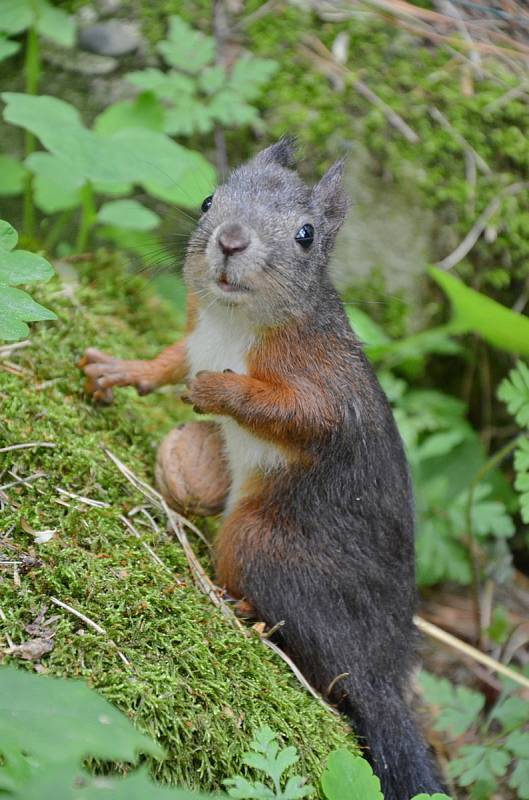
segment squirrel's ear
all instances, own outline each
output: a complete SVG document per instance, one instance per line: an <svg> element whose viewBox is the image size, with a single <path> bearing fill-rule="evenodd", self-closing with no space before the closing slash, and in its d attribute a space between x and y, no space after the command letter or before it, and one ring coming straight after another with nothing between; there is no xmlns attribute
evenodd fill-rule
<svg viewBox="0 0 529 800"><path fill-rule="evenodd" d="M348 208L348 200L343 185L343 176L345 160L341 159L333 164L314 188L313 195L318 205L323 212L326 221L327 231L333 239L344 221Z"/></svg>
<svg viewBox="0 0 529 800"><path fill-rule="evenodd" d="M276 143L268 147L259 153L258 153L254 160L264 164L271 164L275 163L287 168L293 168L295 165L295 159L296 141L295 137L289 136L284 136Z"/></svg>

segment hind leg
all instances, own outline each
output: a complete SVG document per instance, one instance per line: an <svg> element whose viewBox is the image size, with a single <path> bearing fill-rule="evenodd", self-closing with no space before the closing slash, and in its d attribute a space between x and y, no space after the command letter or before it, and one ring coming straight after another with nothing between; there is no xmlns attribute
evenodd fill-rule
<svg viewBox="0 0 529 800"><path fill-rule="evenodd" d="M203 421L188 423L171 431L165 438L158 449L156 467L156 482L167 503L178 511L206 516L218 513L223 510L230 486L230 480L228 466L224 453L224 442L219 426L214 422Z"/></svg>

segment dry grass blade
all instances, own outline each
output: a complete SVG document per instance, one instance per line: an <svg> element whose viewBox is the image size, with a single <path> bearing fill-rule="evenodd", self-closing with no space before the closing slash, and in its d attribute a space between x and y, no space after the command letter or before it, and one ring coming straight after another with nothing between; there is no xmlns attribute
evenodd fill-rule
<svg viewBox="0 0 529 800"><path fill-rule="evenodd" d="M7 446L0 448L0 453L12 451L22 449L45 447L51 448L56 447L56 444L51 442L32 442L28 443L21 443Z"/></svg>
<svg viewBox="0 0 529 800"><path fill-rule="evenodd" d="M390 124L395 128L412 144L416 144L421 140L417 134L389 105L373 92L365 82L359 79L348 69L337 61L331 51L316 36L308 35L304 37L307 46L302 45L301 49L318 70L332 80L333 74L354 87L356 91L384 114Z"/></svg>
<svg viewBox="0 0 529 800"><path fill-rule="evenodd" d="M129 482L149 500L153 506L164 513L171 528L182 547L194 578L199 588L221 611L235 627L243 627L232 611L222 599L217 588L209 578L196 557L185 532L183 524L184 518L171 509L160 494L154 489L135 475L121 460L107 449L103 448L105 453ZM196 528L189 523L189 527Z"/></svg>
<svg viewBox="0 0 529 800"><path fill-rule="evenodd" d="M507 197L529 190L529 181L513 183L501 191L491 202L481 214L467 235L454 251L436 264L437 267L444 270L448 270L452 268L462 260L470 251L474 246L486 228L489 221L500 208L503 200Z"/></svg>
<svg viewBox="0 0 529 800"><path fill-rule="evenodd" d="M7 345L0 346L0 359L9 358L13 352L29 347L33 343L29 340L25 340Z"/></svg>
<svg viewBox="0 0 529 800"><path fill-rule="evenodd" d="M172 575L172 571L143 539L139 532L126 516L120 515L121 520L132 534L138 539L153 561L164 569L168 574Z"/></svg>
<svg viewBox="0 0 529 800"><path fill-rule="evenodd" d="M430 637L452 648L489 668L495 672L501 674L527 689L529 689L529 679L523 675L518 673L495 659L487 655L479 650L420 617L416 616L414 622L418 629Z"/></svg>
<svg viewBox="0 0 529 800"><path fill-rule="evenodd" d="M191 571L199 589L206 595L229 621L233 625L238 628L243 635L248 636L249 632L222 598L218 589L213 583L199 562L190 544L184 529L184 521L193 529L191 523L169 507L161 495L154 489L135 475L124 463L107 448L103 447L104 453L114 464L125 478L148 499L155 508L163 511L171 528L182 547ZM274 643L264 636L260 638L262 643L277 654L289 667L302 686L313 695L324 708L333 713L337 713L308 682L292 660Z"/></svg>
<svg viewBox="0 0 529 800"><path fill-rule="evenodd" d="M131 667L131 663L119 649L116 643L108 637L106 630L96 622L74 608L55 597L50 597L51 602L55 605L62 608L82 621L98 633L106 637L110 643L115 649L118 655L122 661L127 667Z"/></svg>

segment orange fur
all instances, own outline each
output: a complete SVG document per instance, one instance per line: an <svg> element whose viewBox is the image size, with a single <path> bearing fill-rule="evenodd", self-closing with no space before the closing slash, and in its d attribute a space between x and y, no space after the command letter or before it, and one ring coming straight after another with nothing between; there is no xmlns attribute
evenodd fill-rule
<svg viewBox="0 0 529 800"><path fill-rule="evenodd" d="M334 401L328 378L337 369L328 356L335 343L312 338L310 352L306 348L306 333L300 325L273 329L264 334L250 352L248 361L249 375L203 371L189 381L188 400L201 412L230 416L253 433L288 449L299 450L337 423L340 412Z"/></svg>

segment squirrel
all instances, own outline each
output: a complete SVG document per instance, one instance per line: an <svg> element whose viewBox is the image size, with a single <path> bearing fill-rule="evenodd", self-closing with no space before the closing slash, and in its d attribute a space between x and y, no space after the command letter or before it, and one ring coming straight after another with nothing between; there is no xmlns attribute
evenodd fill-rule
<svg viewBox="0 0 529 800"><path fill-rule="evenodd" d="M158 453L157 477L163 493L182 508L204 514L225 511L216 543L216 581L246 610L276 629L275 640L299 667L306 679L348 717L381 783L386 800L407 800L416 794L444 791L437 768L406 701L416 640L413 618L416 603L413 494L407 461L390 405L351 327L328 270L330 254L349 205L342 184L343 161L336 162L312 189L294 172L295 141L285 137L236 169L202 204L202 213L189 243L183 272L188 292L188 335L150 361L123 361L89 347L82 361L89 392L98 400L111 402L113 386L135 386L141 395L167 383L187 382L186 399L198 412L213 415L214 421L188 423L169 434Z"/></svg>

